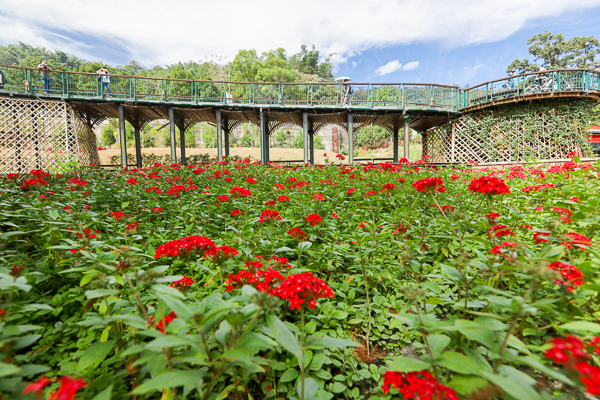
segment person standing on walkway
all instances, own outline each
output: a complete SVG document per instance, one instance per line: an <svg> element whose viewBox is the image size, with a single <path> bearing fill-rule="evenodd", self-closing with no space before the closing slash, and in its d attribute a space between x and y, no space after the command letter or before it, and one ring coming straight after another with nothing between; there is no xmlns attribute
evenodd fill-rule
<svg viewBox="0 0 600 400"><path fill-rule="evenodd" d="M343 85L343 90L342 105L347 104L349 103L350 97L353 92L352 88L350 84L348 84L349 80L345 78Z"/></svg>
<svg viewBox="0 0 600 400"><path fill-rule="evenodd" d="M2 70L0 70L0 89L3 89L5 84L7 83L6 80L6 79Z"/></svg>
<svg viewBox="0 0 600 400"><path fill-rule="evenodd" d="M107 66L101 68L101 69L97 71L99 81L100 80L101 80L102 86L102 95L104 92L104 90L108 91L108 92L111 98L112 94L110 88L110 74Z"/></svg>
<svg viewBox="0 0 600 400"><path fill-rule="evenodd" d="M44 93L50 93L51 79L52 81L51 71L52 71L48 64L47 65L46 61L42 61L37 67L38 70L40 70L41 77Z"/></svg>

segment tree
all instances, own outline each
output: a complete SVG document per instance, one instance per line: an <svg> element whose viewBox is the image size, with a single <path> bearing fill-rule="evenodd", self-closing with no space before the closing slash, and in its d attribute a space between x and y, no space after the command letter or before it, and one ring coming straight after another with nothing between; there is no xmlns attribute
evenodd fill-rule
<svg viewBox="0 0 600 400"><path fill-rule="evenodd" d="M110 146L116 143L116 139L114 135L114 130L111 126L107 126L102 130L101 137L101 145L104 147Z"/></svg>
<svg viewBox="0 0 600 400"><path fill-rule="evenodd" d="M536 71L543 67L547 69L587 68L594 64L595 57L600 54L600 43L594 36L584 37L574 37L566 41L562 34L553 35L552 33L546 31L530 38L527 43L529 46L529 53L535 58L533 63L529 59L515 60L508 66L507 71L515 70L517 74Z"/></svg>
<svg viewBox="0 0 600 400"><path fill-rule="evenodd" d="M312 45L312 49L309 51L306 45L303 44L299 53L293 55L290 59L290 63L295 70L302 74L315 75L325 80L330 80L333 78L332 69L331 58L334 54L330 54L321 62L319 62L320 56L320 52L315 49L315 45Z"/></svg>

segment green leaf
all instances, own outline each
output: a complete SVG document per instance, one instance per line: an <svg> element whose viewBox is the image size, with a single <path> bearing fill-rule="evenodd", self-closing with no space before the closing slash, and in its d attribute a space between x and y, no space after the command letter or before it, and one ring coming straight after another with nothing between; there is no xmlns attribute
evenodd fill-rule
<svg viewBox="0 0 600 400"><path fill-rule="evenodd" d="M148 343L145 348L163 348L174 347L172 348L187 346L192 346L192 348L196 347L197 349L197 344L190 338L172 335L161 335L161 336Z"/></svg>
<svg viewBox="0 0 600 400"><path fill-rule="evenodd" d="M0 377L2 377L17 373L21 370L18 366L11 364L1 363L0 361Z"/></svg>
<svg viewBox="0 0 600 400"><path fill-rule="evenodd" d="M156 390L162 390L166 388L170 388L184 386L193 385L200 390L205 371L185 370L180 371L170 371L162 374L148 381L146 381L132 392L134 394L144 394Z"/></svg>
<svg viewBox="0 0 600 400"><path fill-rule="evenodd" d="M92 400L110 400L112 396L112 390L114 385L115 384L111 385L102 391L92 398Z"/></svg>
<svg viewBox="0 0 600 400"><path fill-rule="evenodd" d="M481 377L470 375L455 375L449 383L448 381L448 385L452 388L459 394L465 396L469 395L474 392L484 388L489 385L487 381Z"/></svg>
<svg viewBox="0 0 600 400"><path fill-rule="evenodd" d="M312 378L306 378L304 383L305 385L305 394L304 399L300 399L303 400L309 400L314 398L315 397L318 390L318 386L316 381ZM297 391L300 398L301 396L301 379L298 379L297 384Z"/></svg>
<svg viewBox="0 0 600 400"><path fill-rule="evenodd" d="M113 348L115 341L113 340L103 342L97 342L93 344L84 352L79 361L78 367L79 371L81 371L91 366L96 366L100 364L106 357Z"/></svg>
<svg viewBox="0 0 600 400"><path fill-rule="evenodd" d="M483 371L484 377L508 394L518 400L540 400L540 397L532 387L524 385L510 377L498 375L487 371Z"/></svg>
<svg viewBox="0 0 600 400"><path fill-rule="evenodd" d="M448 336L441 334L436 334L434 335L428 335L427 339L433 355L434 360L438 358L446 347L447 347L451 340Z"/></svg>
<svg viewBox="0 0 600 400"><path fill-rule="evenodd" d="M472 321L463 320L459 320L455 322L455 328L459 331L469 339L476 341L482 344L488 348L492 349L494 345L494 335L492 331L483 326Z"/></svg>
<svg viewBox="0 0 600 400"><path fill-rule="evenodd" d="M481 375L478 367L471 359L464 355L459 353L455 352L448 351L443 353L440 361L439 362L440 365L452 371L457 372L461 374L468 375Z"/></svg>
<svg viewBox="0 0 600 400"><path fill-rule="evenodd" d="M581 331L591 333L596 333L600 332L600 324L598 324L586 321L573 321L575 322L570 322L562 325L557 328L560 329L574 331Z"/></svg>
<svg viewBox="0 0 600 400"><path fill-rule="evenodd" d="M300 365L303 365L303 360L302 351L298 339L282 321L274 315L270 314L267 318L267 324L270 331L270 334L278 344L291 353L299 360Z"/></svg>
<svg viewBox="0 0 600 400"><path fill-rule="evenodd" d="M280 378L280 382L284 382L282 383L293 381L299 374L297 369L293 368L288 368L283 374Z"/></svg>
<svg viewBox="0 0 600 400"><path fill-rule="evenodd" d="M331 387L331 391L334 393L340 393L347 389L347 386L340 382L334 382L332 386Z"/></svg>
<svg viewBox="0 0 600 400"><path fill-rule="evenodd" d="M517 362L525 364L539 371L552 378L569 385L574 386L574 382L564 375L553 368L547 367L531 356L527 357L520 357L515 361Z"/></svg>
<svg viewBox="0 0 600 400"><path fill-rule="evenodd" d="M388 370L398 372L412 372L426 370L430 367L430 363L425 361L401 356L399 356L392 360L389 366Z"/></svg>
<svg viewBox="0 0 600 400"><path fill-rule="evenodd" d="M307 348L312 349L337 348L352 347L360 347L359 344L349 340L324 336L317 339L312 340L308 340L306 344Z"/></svg>
<svg viewBox="0 0 600 400"><path fill-rule="evenodd" d="M85 292L85 294L88 299L92 299L107 296L114 295L119 293L119 290L113 289L97 289L95 290L90 290Z"/></svg>
<svg viewBox="0 0 600 400"><path fill-rule="evenodd" d="M271 339L264 335L260 333L250 333L246 335L246 336L239 345L240 349L241 348L252 350L263 350L270 349L278 344Z"/></svg>

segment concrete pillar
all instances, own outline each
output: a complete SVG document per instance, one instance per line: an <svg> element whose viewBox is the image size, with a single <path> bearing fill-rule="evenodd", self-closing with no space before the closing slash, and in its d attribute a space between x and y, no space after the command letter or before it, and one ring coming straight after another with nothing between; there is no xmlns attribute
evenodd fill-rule
<svg viewBox="0 0 600 400"><path fill-rule="evenodd" d="M309 159L308 156L308 147L307 143L308 131L308 113L304 112L303 115L303 148L304 162L305 166L307 164Z"/></svg>
<svg viewBox="0 0 600 400"><path fill-rule="evenodd" d="M216 124L217 146L217 159L218 163L223 161L222 156L222 149L221 136L222 124L221 115L221 111L222 110L219 109L215 110L216 120Z"/></svg>
<svg viewBox="0 0 600 400"><path fill-rule="evenodd" d="M230 133L229 129L226 124L224 128L224 151L225 159L227 159L229 158L230 138Z"/></svg>
<svg viewBox="0 0 600 400"><path fill-rule="evenodd" d="M138 127L134 127L135 143L136 158L136 162L137 168L142 168L142 158L141 145L142 147L140 132L140 128Z"/></svg>
<svg viewBox="0 0 600 400"><path fill-rule="evenodd" d="M119 134L121 150L121 166L126 169L127 166L127 150L126 135L125 124L124 109L122 104L118 105L119 125Z"/></svg>
<svg viewBox="0 0 600 400"><path fill-rule="evenodd" d="M351 113L348 113L348 144L349 150L348 159L348 163L352 165L354 163L353 148L353 117Z"/></svg>
<svg viewBox="0 0 600 400"><path fill-rule="evenodd" d="M398 149L399 141L399 132L398 128L394 128L393 135L393 144L392 142L393 148L393 163L397 163L398 162L398 158L399 148Z"/></svg>
<svg viewBox="0 0 600 400"><path fill-rule="evenodd" d="M311 165L314 165L315 161L314 156L314 133L311 128L308 132L308 138L310 162Z"/></svg>
<svg viewBox="0 0 600 400"><path fill-rule="evenodd" d="M260 110L260 130L259 137L260 135L261 153L261 161L263 165L266 165L266 155L265 148L269 144L265 143L265 136L264 131L265 133L264 114L262 107Z"/></svg>
<svg viewBox="0 0 600 400"><path fill-rule="evenodd" d="M169 107L168 112L170 124L170 139L171 159L172 163L176 163L176 144L175 129L176 125L175 124L174 109L171 107Z"/></svg>

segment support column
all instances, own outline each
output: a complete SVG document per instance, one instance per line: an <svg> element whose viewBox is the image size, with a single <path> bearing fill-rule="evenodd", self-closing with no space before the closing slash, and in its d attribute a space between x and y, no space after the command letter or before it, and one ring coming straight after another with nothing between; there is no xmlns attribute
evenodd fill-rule
<svg viewBox="0 0 600 400"><path fill-rule="evenodd" d="M308 134L309 141L308 142L309 146L309 150L310 164L313 165L314 165L315 160L314 157L314 133L312 129L309 129Z"/></svg>
<svg viewBox="0 0 600 400"><path fill-rule="evenodd" d="M405 118L404 123L404 156L408 161L410 158L410 139L409 120Z"/></svg>
<svg viewBox="0 0 600 400"><path fill-rule="evenodd" d="M308 148L307 144L308 130L308 113L304 112L303 115L303 129L302 133L303 137L303 148L304 162L305 166L307 164L309 159L308 156Z"/></svg>
<svg viewBox="0 0 600 400"><path fill-rule="evenodd" d="M138 127L134 127L135 144L136 158L136 162L137 168L142 168L142 160L141 143L140 128Z"/></svg>
<svg viewBox="0 0 600 400"><path fill-rule="evenodd" d="M127 161L126 132L125 125L124 108L122 104L119 104L118 108L119 122L119 134L121 150L121 164L122 168L127 168Z"/></svg>
<svg viewBox="0 0 600 400"><path fill-rule="evenodd" d="M398 155L399 151L398 147L399 143L399 129L396 127L394 127L393 135L393 139L392 143L393 147L393 163L397 163L398 161Z"/></svg>
<svg viewBox="0 0 600 400"><path fill-rule="evenodd" d="M265 150L269 143L265 143L265 128L264 113L262 107L260 110L260 131L259 136L260 134L261 154L261 161L263 165L266 165L266 152Z"/></svg>
<svg viewBox="0 0 600 400"><path fill-rule="evenodd" d="M218 163L223 161L222 156L222 149L221 136L222 124L221 115L221 111L222 110L219 109L215 110L216 120L216 124L217 146L217 159Z"/></svg>
<svg viewBox="0 0 600 400"><path fill-rule="evenodd" d="M175 124L174 109L171 107L169 107L168 112L170 124L170 139L171 159L172 163L176 163L176 147Z"/></svg>
<svg viewBox="0 0 600 400"><path fill-rule="evenodd" d="M268 114L264 114L264 125L265 141L264 139L265 147L265 155L266 163L270 163L270 138L269 123L269 119Z"/></svg>
<svg viewBox="0 0 600 400"><path fill-rule="evenodd" d="M353 149L353 117L351 113L348 113L348 146L349 148L348 161L351 166L354 162Z"/></svg>
<svg viewBox="0 0 600 400"><path fill-rule="evenodd" d="M225 159L228 159L229 157L230 143L230 132L228 127L226 123L225 126L223 130L224 132L224 153Z"/></svg>
<svg viewBox="0 0 600 400"><path fill-rule="evenodd" d="M185 125L184 127L183 125L179 127L180 131L180 136L181 156L181 164L183 165L187 165L185 151L186 144L185 135Z"/></svg>

